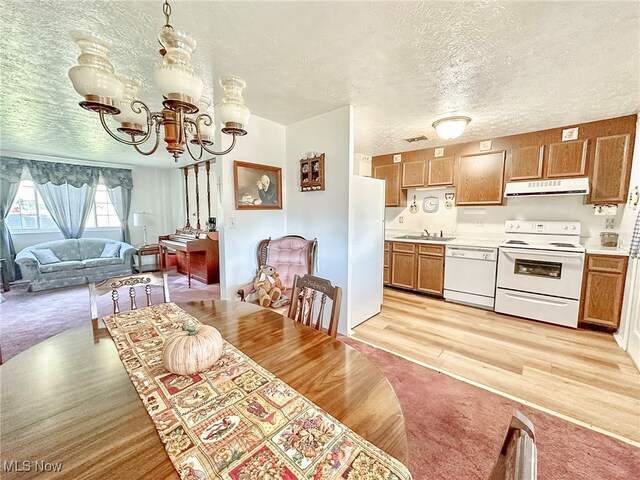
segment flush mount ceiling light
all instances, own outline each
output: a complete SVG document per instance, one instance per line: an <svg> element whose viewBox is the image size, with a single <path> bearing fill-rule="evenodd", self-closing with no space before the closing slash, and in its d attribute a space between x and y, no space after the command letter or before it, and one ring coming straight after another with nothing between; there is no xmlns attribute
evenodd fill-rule
<svg viewBox="0 0 640 480"><path fill-rule="evenodd" d="M84 31L71 31L71 37L80 50L76 65L69 70L69 76L77 93L85 99L79 103L84 108L99 114L102 125L109 135L119 142L133 146L139 154L152 155L159 146L160 128L164 128L164 139L167 151L172 154L176 162L186 149L193 160L200 160L205 152L214 155L223 155L230 152L236 144L236 137L245 135L250 113L243 100L242 92L246 84L242 78L230 75L220 77L220 84L224 91L224 98L215 108L222 127L221 131L233 137L230 147L220 153L207 148L213 144L215 128L210 98L202 96L203 82L191 66L191 55L197 47L195 40L185 33L175 30L170 23L171 8L167 0L162 6L166 21L159 35L162 63L155 68L154 77L156 85L163 95L163 109L159 112L153 112L137 97L141 84L138 80L116 75L108 56L111 42L96 34ZM117 131L130 137L124 138L114 133L107 123L109 115L119 124ZM151 137L155 132L155 142L150 150L142 151L139 147ZM199 154L192 153L190 143L199 147Z"/></svg>
<svg viewBox="0 0 640 480"><path fill-rule="evenodd" d="M453 116L440 119L434 122L433 125L439 137L446 140L452 140L461 136L471 119L465 116Z"/></svg>

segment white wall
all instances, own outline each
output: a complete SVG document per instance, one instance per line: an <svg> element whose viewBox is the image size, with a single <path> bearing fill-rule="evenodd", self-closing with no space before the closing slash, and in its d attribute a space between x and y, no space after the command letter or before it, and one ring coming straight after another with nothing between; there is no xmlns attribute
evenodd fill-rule
<svg viewBox="0 0 640 480"><path fill-rule="evenodd" d="M237 145L231 153L217 159L216 170L222 181L220 187L221 202L217 211L220 222L220 253L221 299L236 300L236 292L238 288L252 282L256 272L256 249L261 240L270 237L276 238L286 234L286 219L287 191L283 190L283 210L245 210L239 211L235 209L233 164L234 160L277 166L283 168L283 181L286 177L285 158L285 145L286 130L284 126L252 114L247 136L238 138ZM222 135L223 149L229 144L229 137ZM235 228L231 228L231 219L235 219Z"/></svg>
<svg viewBox="0 0 640 480"><path fill-rule="evenodd" d="M349 180L353 167L352 129L353 107L345 106L333 111L287 126L286 137L287 177L286 175L287 209L287 234L295 234L318 239L318 251L317 274L324 278L330 279L333 284L343 288L343 295L339 328L340 333L347 333L347 321L349 317L348 302L349 196ZM299 161L308 151L317 151L325 154L325 191L300 192L298 175Z"/></svg>
<svg viewBox="0 0 640 480"><path fill-rule="evenodd" d="M444 193L453 193L455 189L451 187L445 189L409 190L407 208L386 208L386 229L421 231L425 228L432 232L443 230L445 234L464 234L469 235L500 234L504 232L504 222L511 219L530 220L568 220L581 222L583 240L599 243L599 233L605 230L605 219L614 218L616 227L613 231L622 232L621 223L623 216L624 207L620 205L617 216L595 216L593 205L584 205L582 196L534 197L522 198L509 198L505 206L467 207L444 208ZM439 210L434 213L424 213L422 209L422 200L429 196L439 197ZM414 194L419 208L418 213L412 214L409 210ZM401 215L404 221L400 223Z"/></svg>

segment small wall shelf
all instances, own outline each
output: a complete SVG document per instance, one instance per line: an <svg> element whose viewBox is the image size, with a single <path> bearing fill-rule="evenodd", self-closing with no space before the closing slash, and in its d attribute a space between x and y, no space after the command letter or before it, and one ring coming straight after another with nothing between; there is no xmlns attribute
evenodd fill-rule
<svg viewBox="0 0 640 480"><path fill-rule="evenodd" d="M300 160L300 187L301 191L320 191L325 190L324 165L324 154L319 154L321 155L312 158L308 158Z"/></svg>

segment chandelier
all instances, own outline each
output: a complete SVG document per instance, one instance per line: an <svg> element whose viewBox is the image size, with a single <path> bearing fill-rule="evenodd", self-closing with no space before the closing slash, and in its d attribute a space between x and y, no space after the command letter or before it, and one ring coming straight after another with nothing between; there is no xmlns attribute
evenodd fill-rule
<svg viewBox="0 0 640 480"><path fill-rule="evenodd" d="M203 82L191 66L191 56L197 45L194 39L185 33L175 30L170 23L171 7L165 0L163 10L166 22L159 35L161 62L155 69L154 76L156 85L163 95L163 110L153 113L148 106L137 98L142 83L137 79L116 75L114 68L108 57L111 44L109 40L90 32L76 30L71 32L71 37L80 50L76 65L69 70L69 76L76 92L84 98L79 104L85 109L98 113L103 127L109 135L119 142L133 146L137 152L143 155L151 155L158 149L162 127L167 151L172 154L176 162L185 151L197 162L206 153L214 155L225 155L235 147L236 137L245 135L250 113L241 94L247 83L241 78L230 74L220 77L220 84L224 91L224 99L214 107L222 126L221 131L232 136L231 145L226 150L217 152L209 148L214 144L215 128L211 97L202 96ZM139 148L155 134L155 144L146 150ZM116 134L108 124L108 116L118 123L117 131L122 135Z"/></svg>

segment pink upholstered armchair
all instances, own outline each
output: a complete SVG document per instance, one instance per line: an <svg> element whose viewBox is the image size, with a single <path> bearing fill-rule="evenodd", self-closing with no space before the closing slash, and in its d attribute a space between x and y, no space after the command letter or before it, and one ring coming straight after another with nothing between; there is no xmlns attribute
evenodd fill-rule
<svg viewBox="0 0 640 480"><path fill-rule="evenodd" d="M308 240L303 237L295 235L290 235L276 239L265 239L259 243L257 251L257 262L258 268L263 265L269 265L274 267L279 275L284 287L284 294L290 298L295 275L313 274L317 244L317 240ZM252 283L239 289L237 294L241 301L247 301L249 296L256 293Z"/></svg>

